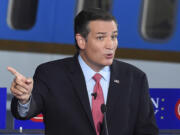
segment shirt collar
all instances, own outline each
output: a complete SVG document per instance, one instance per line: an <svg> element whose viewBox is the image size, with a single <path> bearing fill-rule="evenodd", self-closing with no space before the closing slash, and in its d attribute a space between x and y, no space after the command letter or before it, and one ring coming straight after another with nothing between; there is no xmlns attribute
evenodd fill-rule
<svg viewBox="0 0 180 135"><path fill-rule="evenodd" d="M90 80L91 78L92 80L92 77L97 73L87 65L80 55L78 57L78 60L82 70L85 77L86 82ZM102 77L106 82L108 79L108 77L110 73L110 67L109 66L105 66L105 67L98 72L98 73L102 75Z"/></svg>

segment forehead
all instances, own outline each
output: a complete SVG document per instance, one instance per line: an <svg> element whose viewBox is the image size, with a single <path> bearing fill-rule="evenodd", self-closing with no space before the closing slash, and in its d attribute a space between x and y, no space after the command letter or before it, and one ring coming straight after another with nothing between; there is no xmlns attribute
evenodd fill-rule
<svg viewBox="0 0 180 135"><path fill-rule="evenodd" d="M89 22L88 27L90 31L91 32L95 33L102 32L104 33L109 32L113 32L117 31L117 23L116 25L115 21L112 20L110 21L97 20Z"/></svg>

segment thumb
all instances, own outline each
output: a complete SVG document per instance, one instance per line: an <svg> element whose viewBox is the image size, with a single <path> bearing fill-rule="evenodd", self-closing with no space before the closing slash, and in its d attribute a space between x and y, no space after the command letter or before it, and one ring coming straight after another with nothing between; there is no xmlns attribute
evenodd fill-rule
<svg viewBox="0 0 180 135"><path fill-rule="evenodd" d="M27 78L26 81L27 85L28 84L34 83L33 82L32 78Z"/></svg>

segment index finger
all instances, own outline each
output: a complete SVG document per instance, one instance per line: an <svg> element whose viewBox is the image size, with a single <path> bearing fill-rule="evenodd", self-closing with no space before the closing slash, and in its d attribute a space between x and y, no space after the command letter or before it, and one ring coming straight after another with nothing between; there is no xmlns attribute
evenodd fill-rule
<svg viewBox="0 0 180 135"><path fill-rule="evenodd" d="M7 67L7 70L13 74L13 75L17 77L21 77L25 78L23 75L18 72L13 68L11 67Z"/></svg>

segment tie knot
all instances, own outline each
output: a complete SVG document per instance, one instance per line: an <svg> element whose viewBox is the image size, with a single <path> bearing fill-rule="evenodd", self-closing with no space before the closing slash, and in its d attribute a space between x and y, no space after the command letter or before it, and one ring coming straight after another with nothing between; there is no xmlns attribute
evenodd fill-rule
<svg viewBox="0 0 180 135"><path fill-rule="evenodd" d="M93 79L97 82L99 82L102 77L101 74L97 73L93 76Z"/></svg>

